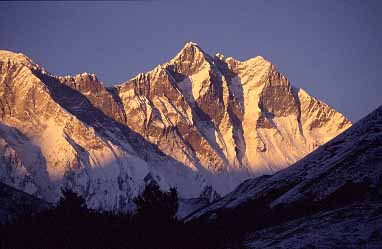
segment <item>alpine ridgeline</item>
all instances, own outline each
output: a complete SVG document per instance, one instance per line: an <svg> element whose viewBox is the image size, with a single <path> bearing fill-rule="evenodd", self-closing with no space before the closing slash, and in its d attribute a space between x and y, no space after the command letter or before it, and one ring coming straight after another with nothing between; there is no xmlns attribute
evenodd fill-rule
<svg viewBox="0 0 382 249"><path fill-rule="evenodd" d="M72 188L85 197L89 206L97 208L126 210L130 207L131 201L148 181L155 181L164 189L175 186L183 198L196 197L208 188L214 188L220 195L230 191L245 179L266 173L273 173L288 166L351 126L350 121L326 104L310 96L304 91L291 85L284 75L279 73L273 64L259 56L242 62L219 54L213 57L205 53L197 44L189 42L173 59L149 72L140 74L125 83L111 87L104 87L94 74L85 73L74 76L59 77L51 74L24 55L0 50L0 152L0 181L51 202L58 201L61 186Z"/></svg>

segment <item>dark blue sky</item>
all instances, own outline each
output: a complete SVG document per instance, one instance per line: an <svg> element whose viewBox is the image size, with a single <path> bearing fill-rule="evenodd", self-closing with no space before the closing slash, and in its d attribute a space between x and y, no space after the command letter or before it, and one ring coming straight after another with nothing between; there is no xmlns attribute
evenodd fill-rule
<svg viewBox="0 0 382 249"><path fill-rule="evenodd" d="M313 95L329 104L349 117L352 121L356 121L378 106L382 104L382 85L380 73L382 66L382 1L340 0L318 1L170 1L105 2L0 2L0 49L15 51L24 53L51 72L60 75L74 74L82 72L94 72L106 85L110 85L123 82L140 72L147 71L173 57L187 40L195 41L205 50L211 54L218 52L243 60L260 55L273 62L288 78L295 86L303 88Z"/></svg>

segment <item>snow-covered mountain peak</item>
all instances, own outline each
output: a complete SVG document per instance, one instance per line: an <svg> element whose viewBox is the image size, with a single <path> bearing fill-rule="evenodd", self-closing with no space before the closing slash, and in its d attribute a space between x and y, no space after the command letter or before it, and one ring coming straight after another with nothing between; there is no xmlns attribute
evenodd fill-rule
<svg viewBox="0 0 382 249"><path fill-rule="evenodd" d="M190 42L186 42L183 47L180 51L181 52L185 50L191 50L189 49L198 50L202 51L202 50L199 45L199 44L195 42L189 41Z"/></svg>
<svg viewBox="0 0 382 249"><path fill-rule="evenodd" d="M21 53L17 53L9 51L4 50L0 50L0 61L6 62L8 60L12 61L16 63L20 63L25 65L28 66L32 66L36 64L29 58L25 55Z"/></svg>
<svg viewBox="0 0 382 249"><path fill-rule="evenodd" d="M246 165L249 171L260 172L273 172L293 162L351 125L347 119L330 107L313 98L309 98L292 86L286 77L277 71L276 67L262 56L258 56L245 61L241 61L231 58L225 58L220 54L212 57L206 53L197 45L188 43L174 59L153 70L139 76L120 89L120 93L129 98L122 98L123 102L130 103L135 93L143 94L148 102L150 113L143 114L140 118L145 125L151 122L161 129L177 129L181 123L196 125L197 136L202 136L202 140L190 144L196 151L202 148L210 150L209 158L203 156L202 153L196 154L197 160L206 161L213 155L215 166L210 166L210 170L230 171L232 166ZM174 117L180 114L182 118L167 119L169 111L174 113L169 116ZM281 144L288 140L287 145L280 147L275 144ZM198 167L193 163L187 162L193 169ZM190 135L184 129L186 141ZM158 135L154 135L152 139L157 142ZM148 127L144 129L155 129Z"/></svg>
<svg viewBox="0 0 382 249"><path fill-rule="evenodd" d="M250 58L248 60L241 62L251 66L274 66L270 61L266 59L262 56L258 56Z"/></svg>
<svg viewBox="0 0 382 249"><path fill-rule="evenodd" d="M44 74L47 73L45 69L44 68L37 64L31 59L24 54L20 53L17 53L9 51L4 50L0 50L0 63L3 63L11 65L21 65L31 70L37 70Z"/></svg>
<svg viewBox="0 0 382 249"><path fill-rule="evenodd" d="M82 72L84 73L77 74L73 76L69 75L65 76L59 76L49 75L51 76L58 79L61 83L71 86L76 89L80 90L83 94L84 93L84 89L86 89L90 92L90 88L93 88L93 94L95 94L94 90L103 86L103 83L97 78L96 74L92 73Z"/></svg>
<svg viewBox="0 0 382 249"><path fill-rule="evenodd" d="M194 53L198 52L203 53L205 53L201 47L197 43L193 42L187 42L183 47L178 53L177 55L184 53L194 52Z"/></svg>
<svg viewBox="0 0 382 249"><path fill-rule="evenodd" d="M233 61L237 63L242 63L251 64L255 65L264 63L265 64L271 64L271 62L263 57L264 56L259 55L258 56L252 57L246 60L240 60L233 57L228 57L224 59L227 61ZM218 54L220 54L219 52Z"/></svg>
<svg viewBox="0 0 382 249"><path fill-rule="evenodd" d="M199 46L198 43L191 41L187 41L189 42L186 42L185 46Z"/></svg>
<svg viewBox="0 0 382 249"><path fill-rule="evenodd" d="M77 80L83 79L84 80L98 81L98 80L97 76L93 73L91 73L83 72L83 73L75 75L74 78Z"/></svg>
<svg viewBox="0 0 382 249"><path fill-rule="evenodd" d="M9 153L20 162L8 167L15 167L14 174L0 173L11 185L23 190L29 188L29 193L41 192L41 196L52 196L61 184L69 184L85 195L93 206L103 206L110 209L112 205L124 208L144 184L143 177L150 173L164 186L177 186L182 197L197 197L208 186L219 194L224 194L230 191L242 181L250 177L283 169L349 127L351 123L334 109L292 86L289 82L270 62L259 56L242 62L232 58L212 57L194 43L188 43L172 60L117 86L106 88L94 74L85 73L74 76L60 77L38 70L24 67L20 62L12 67L1 64L0 91L0 124L20 131L24 138L37 142L37 148L25 153L25 146L18 145ZM42 186L51 182L25 170L19 175L17 167L29 169L30 162L23 159L34 158L36 171L53 172L59 183L44 194ZM14 143L9 136L3 136L4 142L2 148ZM26 58L4 52L2 57L17 57L21 62ZM23 185L23 178L34 179L30 185ZM114 191L112 195L105 195L98 190Z"/></svg>
<svg viewBox="0 0 382 249"><path fill-rule="evenodd" d="M202 64L206 61L210 60L209 56L198 44L191 42L187 42L184 46L177 54L176 56L163 66L172 66L178 68L182 68L182 70L180 71L186 72L192 69L196 69Z"/></svg>

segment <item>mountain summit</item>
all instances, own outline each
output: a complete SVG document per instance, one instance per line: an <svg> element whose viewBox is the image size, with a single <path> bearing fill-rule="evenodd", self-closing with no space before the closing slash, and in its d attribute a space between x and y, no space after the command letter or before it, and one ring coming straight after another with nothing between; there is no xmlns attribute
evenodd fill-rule
<svg viewBox="0 0 382 249"><path fill-rule="evenodd" d="M50 201L56 201L61 186L71 187L84 196L90 206L108 209L128 209L132 198L140 192L148 177L158 182L163 189L176 185L182 197L194 197L211 187L220 194L225 194L249 177L275 172L288 166L351 126L350 121L326 104L312 97L302 90L291 85L285 76L279 73L273 64L260 56L244 61L221 55L210 56L195 43L188 42L174 58L146 73L142 73L125 83L108 88L104 86L95 75L86 73L75 76L60 77L51 74L25 56L6 51L0 51L0 149L3 155L0 159L0 180L16 188Z"/></svg>

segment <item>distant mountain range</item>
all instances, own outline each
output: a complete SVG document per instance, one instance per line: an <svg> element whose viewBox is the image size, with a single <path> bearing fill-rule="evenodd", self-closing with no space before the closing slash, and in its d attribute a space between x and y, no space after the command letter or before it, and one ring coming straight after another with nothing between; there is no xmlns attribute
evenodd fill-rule
<svg viewBox="0 0 382 249"><path fill-rule="evenodd" d="M272 174L289 166L350 127L351 122L331 107L290 84L286 77L279 73L273 64L260 56L243 61L221 55L209 56L196 43L188 42L173 59L149 72L140 74L125 83L111 87L105 87L94 74L83 73L79 75L62 77L53 75L24 55L7 51L0 51L0 182L53 203L58 200L61 187L70 187L84 197L90 207L111 210L127 210L131 208L131 201L149 181L155 181L164 189L176 186L182 198L196 198L201 195L204 201L190 200L184 202L185 206L191 203L201 207L231 191L244 180L265 174ZM323 166L311 164L308 170L296 170L308 166L304 162L318 154L314 154L300 162L289 171L283 171L273 177L265 176L247 181L232 193L213 205L228 205L225 201L244 188L264 185L267 191L280 187L286 191L288 186L293 186L297 194L286 195L273 200L272 205L294 201L302 196L305 191L326 196L331 190L309 183L308 176L317 176L315 169L320 170ZM330 158L340 146L327 147L318 150L321 156ZM254 193L244 191L242 198L265 190L256 188ZM329 180L323 185L336 187L337 182ZM289 179L274 182L276 178Z"/></svg>

